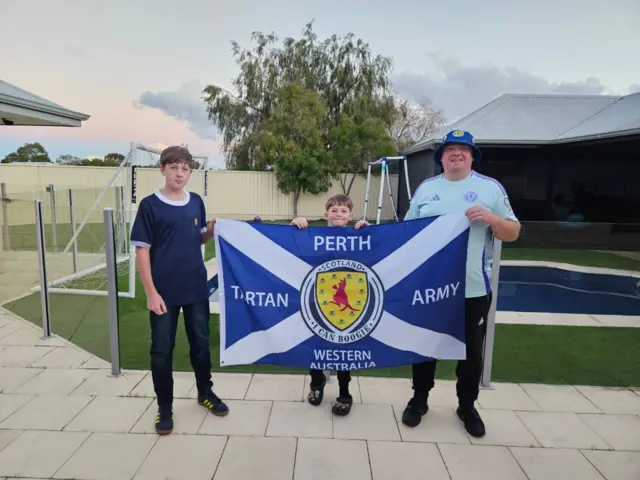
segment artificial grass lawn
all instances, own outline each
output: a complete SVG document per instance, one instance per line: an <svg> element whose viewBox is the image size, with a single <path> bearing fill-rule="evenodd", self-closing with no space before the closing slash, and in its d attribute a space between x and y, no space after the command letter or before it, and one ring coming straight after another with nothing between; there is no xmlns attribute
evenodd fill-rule
<svg viewBox="0 0 640 480"><path fill-rule="evenodd" d="M497 324L495 332L495 344L492 381L615 386L640 386L640 328L512 325ZM50 294L53 333L70 340L81 347L105 359L109 360L109 340L107 298L64 294ZM123 298L119 300L121 360L123 369L149 369L150 329L145 299L138 279L137 291L139 295L134 299ZM219 316L214 314L211 318L211 332L210 347L214 371L260 373L304 373L304 370L265 365L234 366L221 368L219 364ZM41 321L39 294L33 294L4 306L15 313L39 325ZM189 350L183 322L180 322L174 355L174 370L179 371L190 371ZM357 375L410 378L410 366L359 371ZM455 361L441 361L437 370L438 379L455 379Z"/></svg>
<svg viewBox="0 0 640 480"><path fill-rule="evenodd" d="M492 381L618 386L640 386L640 328L508 325L497 324L496 331ZM52 327L54 333L105 359L109 359L109 341L107 297L61 294L50 294ZM136 299L119 298L121 361L123 369L149 369L149 353L150 331L146 301L141 283L137 276ZM602 267L640 270L640 261L602 252L504 248L503 259L547 260ZM230 372L273 373L304 373L305 370L265 365L238 366L221 368L219 364L219 315L211 315L211 351L214 370ZM38 292L3 306L36 324L41 325L40 298ZM187 339L182 321L179 326L174 357L175 371L190 371ZM410 366L368 370L357 373L364 376L410 377ZM437 371L438 378L455 379L455 361L441 361ZM79 235L80 251L95 251L92 247L97 244L93 237ZM128 275L119 276L119 291L128 290ZM213 241L206 245L206 260L215 256ZM83 284L97 284L90 279L79 280L76 288L83 288ZM91 231L99 239L101 224L94 224ZM26 230L22 246L31 248ZM59 239L67 237L58 229Z"/></svg>

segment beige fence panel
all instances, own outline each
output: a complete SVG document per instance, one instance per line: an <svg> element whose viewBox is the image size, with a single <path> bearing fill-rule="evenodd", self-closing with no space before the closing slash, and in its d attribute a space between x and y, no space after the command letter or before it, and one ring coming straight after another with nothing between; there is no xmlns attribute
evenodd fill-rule
<svg viewBox="0 0 640 480"><path fill-rule="evenodd" d="M68 189L74 189L75 205L85 210L91 206L114 172L115 168L106 167L40 165L0 165L0 182L5 182L8 197L13 200L28 201L39 199L43 201L43 215L48 223L50 215L48 185L54 185L57 212L65 212L60 207L68 204ZM269 172L235 171L209 171L208 178L207 212L209 217L217 216L229 218L248 219L258 216L271 220L276 219L280 220L293 218L293 201L291 195L284 195L278 190L275 175ZM333 194L342 193L341 183L336 180L328 192L318 195L304 195L299 199L298 214L311 218L319 218L323 215L325 202ZM157 168L137 168L137 191L139 200L161 187L165 181ZM367 176L357 176L351 188L350 195L354 203L354 218L362 217ZM95 210L95 218L89 222L101 222L102 208L115 206L115 186L124 186L124 175L118 177ZM372 176L367 218L375 219L380 181L379 176ZM20 208L16 206L11 219L12 224L30 224L34 223L31 205L25 204L24 213L19 213ZM195 170L187 188L203 196L204 190L204 172ZM385 186L382 219L392 218L392 210ZM397 175L391 175L391 181L394 197L397 204ZM129 193L125 191L125 200Z"/></svg>

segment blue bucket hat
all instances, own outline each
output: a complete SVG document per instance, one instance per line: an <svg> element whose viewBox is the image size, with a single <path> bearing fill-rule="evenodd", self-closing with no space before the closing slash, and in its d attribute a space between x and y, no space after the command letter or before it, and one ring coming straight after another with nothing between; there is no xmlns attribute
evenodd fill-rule
<svg viewBox="0 0 640 480"><path fill-rule="evenodd" d="M481 158L481 150L475 145L473 136L470 132L461 130L452 130L444 136L441 145L436 150L434 154L434 161L440 166L442 166L441 156L442 158L442 150L447 144L451 144L453 143L469 145L473 151L473 160L478 162Z"/></svg>

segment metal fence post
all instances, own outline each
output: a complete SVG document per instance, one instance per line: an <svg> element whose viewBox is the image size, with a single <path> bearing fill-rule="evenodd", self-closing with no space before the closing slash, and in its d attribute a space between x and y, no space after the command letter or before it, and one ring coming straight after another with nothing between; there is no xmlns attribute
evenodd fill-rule
<svg viewBox="0 0 640 480"><path fill-rule="evenodd" d="M2 226L2 242L4 250L10 250L9 220L8 219L8 211L7 207L8 199L6 192L6 187L5 183L0 183L0 201L3 203L1 208L3 221Z"/></svg>
<svg viewBox="0 0 640 480"><path fill-rule="evenodd" d="M50 183L49 188L50 202L51 220L52 236L53 246L53 250L57 252L58 250L57 236L56 227L56 215L55 200L55 196L54 185Z"/></svg>
<svg viewBox="0 0 640 480"><path fill-rule="evenodd" d="M105 208L103 212L104 221L105 237L106 262L108 295L109 328L110 340L110 354L112 375L117 377L121 374L120 359L118 298L115 243L113 220L113 209L109 208Z"/></svg>
<svg viewBox="0 0 640 480"><path fill-rule="evenodd" d="M78 244L76 236L76 227L74 209L74 198L73 189L68 189L69 197L70 219L72 239L74 237L73 246L73 270L76 274L78 270Z"/></svg>
<svg viewBox="0 0 640 480"><path fill-rule="evenodd" d="M46 266L46 257L44 229L44 223L42 215L42 205L40 200L35 200L35 210L36 232L39 272L40 276L40 291L42 315L42 322L43 334L42 339L46 339L51 337L51 329L50 306L47 275Z"/></svg>
<svg viewBox="0 0 640 480"><path fill-rule="evenodd" d="M494 346L495 324L498 297L500 265L501 261L502 241L494 238L493 249L491 284L492 298L491 304L487 318L487 327L483 355L483 370L480 384L482 388L486 389L490 388L491 384L492 363Z"/></svg>

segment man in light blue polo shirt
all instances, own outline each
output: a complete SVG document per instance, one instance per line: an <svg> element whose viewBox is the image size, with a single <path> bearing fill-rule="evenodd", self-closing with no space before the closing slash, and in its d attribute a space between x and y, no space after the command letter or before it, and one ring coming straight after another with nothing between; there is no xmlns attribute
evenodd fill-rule
<svg viewBox="0 0 640 480"><path fill-rule="evenodd" d="M443 174L426 180L416 189L405 220L435 216L451 213L465 212L471 223L467 256L465 318L466 360L459 361L456 371L457 376L458 416L470 434L477 437L485 436L485 427L474 405L479 393L479 386L482 370L484 337L486 332L486 320L492 296L490 281L491 275L491 265L489 259L492 249L492 236L503 241L510 242L519 238L520 225L511 207L508 196L503 186L495 179L479 174L472 169L472 163L482 158L470 132L455 130L448 133L434 155L434 161L443 168ZM402 422L409 426L417 426L428 409L428 395L434 384L436 361L428 361L412 365L414 395L403 413Z"/></svg>

